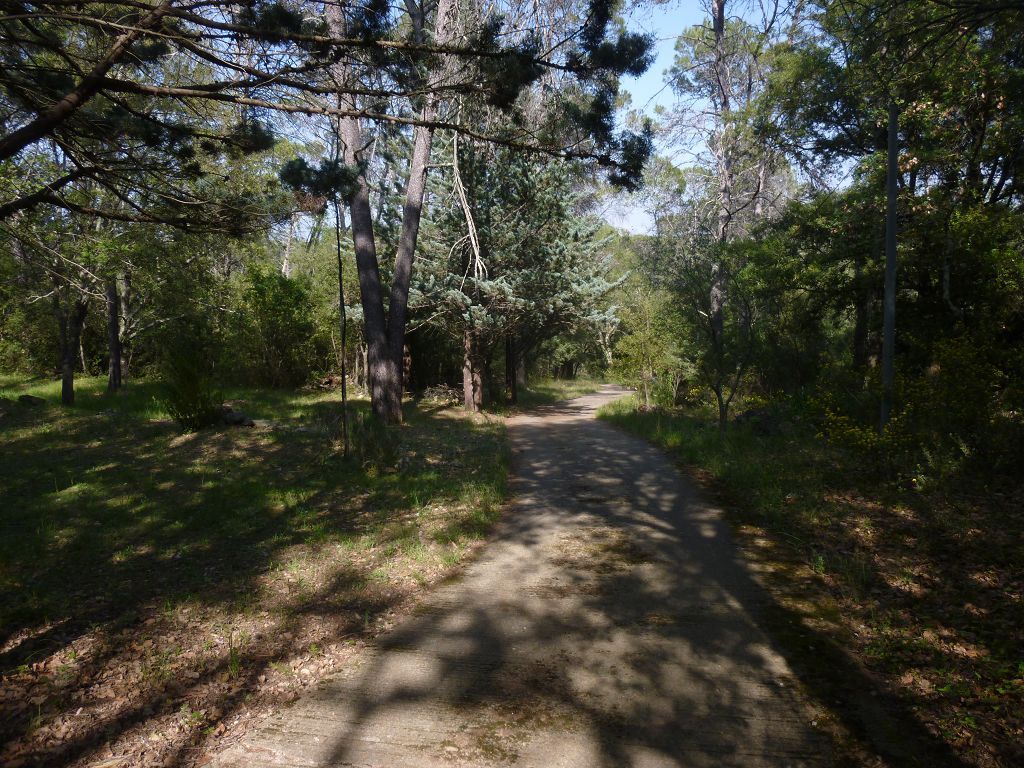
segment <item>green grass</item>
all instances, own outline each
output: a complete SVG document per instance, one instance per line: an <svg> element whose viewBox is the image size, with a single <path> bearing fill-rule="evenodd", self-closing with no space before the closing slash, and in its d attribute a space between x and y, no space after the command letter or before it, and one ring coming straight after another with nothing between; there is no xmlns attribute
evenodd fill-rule
<svg viewBox="0 0 1024 768"><path fill-rule="evenodd" d="M77 414L122 414L136 418L165 420L170 418L161 402L163 391L158 381L130 381L115 395L106 394L106 377L78 377L75 382L76 400L74 408ZM226 387L221 390L226 402L256 419L298 419L309 418L322 408L318 403L330 403L337 398L334 392L326 392L296 396L295 392L283 389ZM27 379L17 376L0 374L0 398L14 399L24 394L42 398L52 405L60 406L61 381L49 379Z"/></svg>
<svg viewBox="0 0 1024 768"><path fill-rule="evenodd" d="M552 404L571 399L597 391L605 383L596 379L582 377L570 380L562 379L543 379L532 382L525 388L520 389L516 408L522 410Z"/></svg>
<svg viewBox="0 0 1024 768"><path fill-rule="evenodd" d="M0 740L46 738L45 723L55 723L74 706L73 692L87 690L90 675L107 674L121 661L100 652L110 633L129 632L117 647L135 648L152 626L177 633L192 654L151 655L135 668L146 673L133 683L130 672L123 683L162 701L156 689L179 676L196 657L215 653L227 676L256 691L258 670L292 657L291 645L260 628L268 623L322 644L374 625L373 619L408 594L409 584L429 586L459 564L495 522L503 499L507 460L502 421L406 405L406 424L389 429L390 460L365 445L358 460L342 457L337 441L338 393L228 390L226 399L269 426L213 429L184 435L156 403L157 385L134 382L114 397L104 394L103 379L82 379L75 408L59 407L59 384L0 378L0 395L34 394L48 400L42 407L0 402L0 674L14 674L3 683L36 691L43 666L76 658L73 677L35 711L15 712L0 729ZM243 627L253 636L262 631L261 649L217 644L218 626ZM369 403L356 400L350 407L365 420Z"/></svg>
<svg viewBox="0 0 1024 768"><path fill-rule="evenodd" d="M415 527L396 522L422 506L471 506L441 527L452 537L483 535L502 494L504 470L501 427L495 422L478 422L409 410L407 423L398 429L403 469L363 467L342 459L323 427L339 406L335 393L298 394L279 391L232 391L228 399L256 418L273 420L279 430L220 429L184 436L153 403L154 385L138 384L115 396L103 395L100 380L84 380L75 409L17 407L5 419L0 438L0 487L5 500L0 515L0 638L32 623L64 617L85 601L124 606L196 592L217 600L267 567L281 550L293 544L343 541L357 532L371 536L368 547L389 536L400 542L416 535ZM7 385L4 392L60 398L53 384ZM365 412L368 404L357 400L352 410ZM211 570L218 575L211 594Z"/></svg>
<svg viewBox="0 0 1024 768"><path fill-rule="evenodd" d="M793 431L785 435L758 436L748 428L734 425L722 436L711 413L638 409L635 397L627 397L608 404L599 411L600 418L636 433L669 450L686 464L700 467L729 495L745 500L745 506L754 511L770 525L793 532L805 522L816 522L817 508L813 501L822 487L837 479L836 465L821 460L822 452L807 444L807 434Z"/></svg>

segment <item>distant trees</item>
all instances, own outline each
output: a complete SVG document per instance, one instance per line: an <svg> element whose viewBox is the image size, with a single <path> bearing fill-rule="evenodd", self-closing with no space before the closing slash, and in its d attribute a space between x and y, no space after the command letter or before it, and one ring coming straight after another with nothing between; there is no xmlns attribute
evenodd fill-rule
<svg viewBox="0 0 1024 768"><path fill-rule="evenodd" d="M281 0L182 5L174 0L77 6L48 3L0 3L0 220L14 239L25 217L60 210L80 219L164 226L243 239L291 218L276 183L261 170L235 176L229 171L250 156L265 164L278 136L295 128L307 138L328 133L326 142L306 141L304 156L280 168L283 184L296 193L295 207L314 211L340 193L346 202L360 290L362 337L368 347L368 376L375 412L387 422L400 421L408 297L434 133L442 131L518 153L538 153L606 167L614 184L636 185L651 142L648 134L615 131L613 114L618 75L643 71L649 60L647 38L615 31L612 4L605 0L543 8L534 3L512 3L499 15L489 9L444 2L407 2L403 7L335 0L323 4ZM384 187L403 190L394 238L395 262L380 263L378 227L395 222ZM109 310L109 360L118 358L112 319L122 308L117 296L117 268L101 290ZM119 365L109 364L111 388L117 387ZM482 110L503 118L480 121ZM74 314L69 318L69 343L73 342ZM406 143L408 164L396 153ZM378 152L389 140L391 155Z"/></svg>
<svg viewBox="0 0 1024 768"><path fill-rule="evenodd" d="M693 364L722 425L730 391L757 402L799 403L812 411L822 433L881 451L904 467L915 462L947 468L980 459L990 466L1010 466L1024 439L1019 386L1024 320L1019 291L1024 282L1024 195L1020 186L1024 116L1020 84L1024 51L1017 29L1024 20L1021 5L892 0L864 3L825 1L802 5L773 38L746 33L763 27L733 18L719 26L713 18L684 41L676 73L686 107L665 123L673 133L695 112L705 126L719 124L716 40L728 40L731 28L757 77L743 77L753 97L695 147L696 161L675 169L662 160L652 164L647 195L656 233L633 241L644 265L631 279L674 294L684 320L676 345L684 361ZM745 178L754 180L761 160L773 168L767 188L777 191L754 216L756 184L722 171L746 169ZM730 181L734 212L722 244L723 177ZM714 148L732 135L736 161L720 162ZM894 281L892 238L899 231L899 281ZM718 274L729 276L721 293L714 287ZM888 413L878 431L880 402Z"/></svg>
<svg viewBox="0 0 1024 768"><path fill-rule="evenodd" d="M605 297L614 286L609 259L600 251L603 245L598 223L577 210L579 195L572 189L580 180L570 164L537 162L499 147L459 143L457 138L440 156L452 162L438 178L438 198L449 186L448 205L441 208L423 255L425 262L415 283L414 305L417 318L457 339L463 352L464 406L471 411L482 409L494 357L504 366L506 396L514 402L527 362L545 341L559 334L589 329L596 346L599 332L596 327Z"/></svg>
<svg viewBox="0 0 1024 768"><path fill-rule="evenodd" d="M655 226L655 238L641 246L648 264L639 274L658 289L673 295L679 316L688 330L689 369L715 396L721 428L727 424L729 410L754 353L756 310L743 283L744 250L733 247L734 242L751 236L760 223L777 215L794 191L793 178L784 156L759 127L760 105L777 52L791 34L794 19L788 4L776 2L759 5L752 14L746 5L732 0L714 0L708 4L708 22L683 31L676 42L677 55L667 81L677 96L677 106L663 117L662 130L668 140L688 153L686 166L682 171L663 160L653 163L647 177L649 189L646 195Z"/></svg>

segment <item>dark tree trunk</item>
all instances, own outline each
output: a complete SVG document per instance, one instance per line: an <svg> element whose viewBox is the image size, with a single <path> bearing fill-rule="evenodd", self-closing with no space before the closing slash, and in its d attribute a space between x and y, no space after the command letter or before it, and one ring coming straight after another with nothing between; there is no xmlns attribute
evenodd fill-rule
<svg viewBox="0 0 1024 768"><path fill-rule="evenodd" d="M528 385L528 372L524 353L521 350L516 365L516 380L517 388L526 388Z"/></svg>
<svg viewBox="0 0 1024 768"><path fill-rule="evenodd" d="M108 345L108 382L107 389L108 393L118 392L122 384L122 355L120 333L120 300L116 279L109 279L106 284L107 341Z"/></svg>
<svg viewBox="0 0 1024 768"><path fill-rule="evenodd" d="M413 131L413 150L406 189L406 195L387 312L385 312L368 182L364 173L359 174L355 191L349 199L351 224L364 318L365 337L369 347L368 378L373 411L384 423L400 423L402 419L402 403L403 367L409 290L426 186L426 178L433 137L433 129L419 124ZM355 117L339 118L338 128L345 164L360 167L367 144L359 119ZM434 33L434 41L441 45L448 40L453 22L454 0L438 0ZM345 19L339 6L328 6L328 23L332 31L346 35ZM436 118L439 99L434 92L425 98L420 117L426 123ZM343 92L338 97L339 106L357 111L359 105L351 94ZM423 13L410 12L418 38L423 36ZM340 83L344 84L351 76L344 64L337 67Z"/></svg>
<svg viewBox="0 0 1024 768"><path fill-rule="evenodd" d="M505 365L506 387L508 402L514 404L518 402L518 389L519 363L514 336L511 332L506 335L505 360Z"/></svg>
<svg viewBox="0 0 1024 768"><path fill-rule="evenodd" d="M714 37L714 70L719 112L722 125L719 129L716 152L718 164L718 210L716 228L716 242L724 246L730 239L730 227L733 214L733 152L729 146L725 128L728 123L731 106L731 78L726 41L727 25L726 0L711 0L712 25ZM723 255L717 255L717 261L712 266L709 296L709 312L708 323L711 348L715 363L715 374L720 388L727 374L724 369L725 361L724 314L728 291L726 266L722 261Z"/></svg>
<svg viewBox="0 0 1024 768"><path fill-rule="evenodd" d="M464 350L463 373L464 406L467 411L478 412L483 409L483 382L479 357L478 343L474 330L470 327L464 331Z"/></svg>
<svg viewBox="0 0 1024 768"><path fill-rule="evenodd" d="M346 355L347 337L347 318L344 288L344 275L341 236L343 221L341 210L341 203L336 195L334 201L335 223L335 236L336 258L338 273L339 323L340 345L341 343L340 366L342 401L342 427L343 455L347 457L349 452L348 409L347 396L347 359Z"/></svg>
<svg viewBox="0 0 1024 768"><path fill-rule="evenodd" d="M854 265L854 288L855 302L854 309L855 319L853 345L853 364L856 370L862 370L867 367L869 356L869 339L870 307L873 297L871 288L864 276L864 261L862 255L857 255ZM879 250L878 240L873 237L873 261L877 261Z"/></svg>
<svg viewBox="0 0 1024 768"><path fill-rule="evenodd" d="M86 314L87 304L80 299L74 301L69 308L58 308L58 318L60 334L61 354L61 375L62 379L61 398L62 405L73 406L75 402L74 377L80 351L80 345L81 333Z"/></svg>
<svg viewBox="0 0 1024 768"><path fill-rule="evenodd" d="M132 340L135 334L137 309L135 298L132 288L132 277L130 271L125 271L122 275L122 287L119 310L120 316L120 324L119 347L121 359L121 382L130 375L130 365L132 354Z"/></svg>
<svg viewBox="0 0 1024 768"><path fill-rule="evenodd" d="M674 378L673 389L673 405L678 406L684 405L686 403L688 394L688 381L680 376Z"/></svg>
<svg viewBox="0 0 1024 768"><path fill-rule="evenodd" d="M889 103L888 120L887 197L885 244L886 256L883 307L882 383L882 397L879 429L883 430L889 421L893 404L895 365L894 355L895 339L897 250L897 189L898 167L898 108L894 99Z"/></svg>
<svg viewBox="0 0 1024 768"><path fill-rule="evenodd" d="M402 383L403 391L408 392L412 389L411 385L412 359L411 348L407 342L403 347L402 362Z"/></svg>
<svg viewBox="0 0 1024 768"><path fill-rule="evenodd" d="M719 432L723 434L726 432L728 424L728 414L730 402L725 396L721 388L716 388L715 393L718 409L718 422Z"/></svg>

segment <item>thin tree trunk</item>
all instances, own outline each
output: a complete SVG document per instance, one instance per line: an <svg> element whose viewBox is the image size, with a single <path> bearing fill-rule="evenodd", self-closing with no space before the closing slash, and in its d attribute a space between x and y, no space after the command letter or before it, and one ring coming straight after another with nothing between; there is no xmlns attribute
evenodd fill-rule
<svg viewBox="0 0 1024 768"><path fill-rule="evenodd" d="M89 376L89 365L85 358L85 344L82 343L82 332L79 330L78 337L78 360L82 366L82 376Z"/></svg>
<svg viewBox="0 0 1024 768"><path fill-rule="evenodd" d="M506 334L505 357L505 367L506 387L508 402L512 404L516 404L518 400L518 365L514 335L510 332Z"/></svg>
<svg viewBox="0 0 1024 768"><path fill-rule="evenodd" d="M108 393L118 392L122 384L122 355L120 335L120 300L116 278L112 278L106 282L107 338L108 348L108 380L107 389Z"/></svg>
<svg viewBox="0 0 1024 768"><path fill-rule="evenodd" d="M390 294L388 326L389 350L398 385L389 390L389 410L395 416L387 421L402 421L401 398L404 368L405 335L408 316L408 303L411 278L426 186L427 173L433 138L433 129L418 125L414 131L414 146L406 192L401 232L398 244ZM436 114L437 98L429 95L421 117L426 121L433 120ZM451 0L439 0L437 27L442 27L441 15L450 13Z"/></svg>
<svg viewBox="0 0 1024 768"><path fill-rule="evenodd" d="M731 79L726 50L726 0L712 0L711 6L714 37L715 42L714 67L720 112L717 145L717 153L719 192L719 206L716 239L721 247L728 241L732 212L732 192L733 188L732 155L727 144L728 140L726 136L731 106ZM724 311L727 298L727 278L725 266L719 257L712 267L708 318L712 350L715 360L716 375L720 380L724 375Z"/></svg>
<svg viewBox="0 0 1024 768"><path fill-rule="evenodd" d="M879 429L884 430L890 419L894 396L895 361L894 357L895 337L897 252L897 192L898 162L898 108L894 99L889 103L888 118L887 197L885 244L886 255L883 308L882 381L882 397Z"/></svg>
<svg viewBox="0 0 1024 768"><path fill-rule="evenodd" d="M475 331L469 325L464 332L464 350L463 373L464 407L467 411L478 412L482 410L483 404L483 384L478 356L478 346Z"/></svg>
<svg viewBox="0 0 1024 768"><path fill-rule="evenodd" d="M864 258L860 254L855 257L854 270L855 319L853 345L853 364L855 369L862 370L868 365L868 339L869 305L871 298L871 293L864 276ZM877 239L872 238L876 244L873 248L875 252L873 260L877 260L878 251Z"/></svg>
<svg viewBox="0 0 1024 768"><path fill-rule="evenodd" d="M121 365L120 380L122 384L125 378L129 376L130 368L132 341L136 326L136 303L132 288L132 277L130 271L125 271L122 276L122 290L120 296L119 348L121 359Z"/></svg>
<svg viewBox="0 0 1024 768"><path fill-rule="evenodd" d="M713 391L715 392L719 416L718 421L719 431L721 435L727 431L728 421L729 401L723 395L722 388L717 388Z"/></svg>
<svg viewBox="0 0 1024 768"><path fill-rule="evenodd" d="M60 312L59 317L61 349L61 368L62 380L61 401L63 405L73 406L75 402L74 378L77 358L80 353L80 345L81 333L86 314L87 306L85 302L78 300L73 303L72 307Z"/></svg>
<svg viewBox="0 0 1024 768"><path fill-rule="evenodd" d="M335 240L338 277L339 317L341 344L340 362L341 366L342 420L343 456L348 457L349 447L347 395L347 365L346 361L347 321L344 287L344 276L341 237L342 223L341 203L336 195L334 200L335 218Z"/></svg>
<svg viewBox="0 0 1024 768"><path fill-rule="evenodd" d="M283 277L290 278L292 269L291 260L291 253L295 230L298 214L293 212L289 219L289 227L283 257L281 268L281 273Z"/></svg>

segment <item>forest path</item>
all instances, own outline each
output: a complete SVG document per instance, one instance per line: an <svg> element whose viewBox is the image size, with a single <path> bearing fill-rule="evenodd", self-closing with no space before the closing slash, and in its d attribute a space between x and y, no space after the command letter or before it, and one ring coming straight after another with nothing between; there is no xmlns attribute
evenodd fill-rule
<svg viewBox="0 0 1024 768"><path fill-rule="evenodd" d="M594 419L595 410L624 393L610 385L599 392L509 419L509 433L514 453L511 501L491 543L458 581L438 589L416 613L383 638L362 663L266 721L260 729L214 759L218 768L357 766L364 768L423 768L461 766L597 767L816 766L829 764L830 742L809 726L810 714L782 657L774 651L755 619L768 599L740 562L720 512L701 501L665 455L645 442Z"/></svg>

